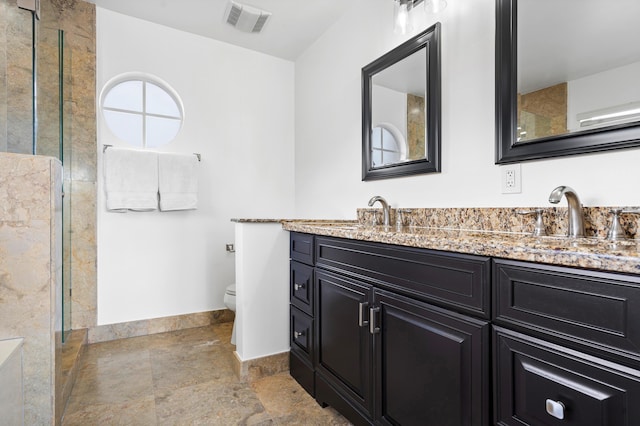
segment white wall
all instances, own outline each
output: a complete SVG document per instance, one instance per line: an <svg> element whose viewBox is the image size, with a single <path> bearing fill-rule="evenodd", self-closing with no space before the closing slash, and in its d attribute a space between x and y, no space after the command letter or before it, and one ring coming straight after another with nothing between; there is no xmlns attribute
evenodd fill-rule
<svg viewBox="0 0 640 426"><path fill-rule="evenodd" d="M234 255L226 253L225 244L234 240L234 225L229 221L233 217L290 217L293 211L294 63L97 8L97 88L99 92L107 81L122 73L135 71L153 74L170 84L182 98L185 109L184 125L176 140L158 150L169 152L201 153L199 207L196 211L162 213L158 212L117 214L105 212L101 167L102 144L127 146L112 135L98 112L99 133L98 138L98 325L198 312L224 308L223 299L225 287L234 281Z"/></svg>
<svg viewBox="0 0 640 426"><path fill-rule="evenodd" d="M236 223L235 228L237 254L236 267L236 302L237 306L235 327L236 335L236 354L240 361L264 357L284 352L289 350L289 251L289 233L283 230L279 223Z"/></svg>
<svg viewBox="0 0 640 426"><path fill-rule="evenodd" d="M371 118L372 126L375 127L383 123L389 123L395 126L401 132L405 139L406 145L407 129L407 94L378 85L372 85L372 99L376 100L371 112Z"/></svg>
<svg viewBox="0 0 640 426"><path fill-rule="evenodd" d="M392 31L393 2L386 0L353 0L354 5L342 18L296 61L296 212L299 217L353 218L357 207L364 207L372 195L382 195L394 206L417 207L434 207L549 206L548 196L552 189L561 184L575 187L585 205L639 205L640 199L636 184L640 180L639 149L522 163L522 194L500 194L500 167L495 164L494 68L495 0L449 0L447 9L436 17L442 25L442 173L370 182L361 182L361 90L360 71L362 67L435 22L436 18L422 15L412 34L397 36Z"/></svg>

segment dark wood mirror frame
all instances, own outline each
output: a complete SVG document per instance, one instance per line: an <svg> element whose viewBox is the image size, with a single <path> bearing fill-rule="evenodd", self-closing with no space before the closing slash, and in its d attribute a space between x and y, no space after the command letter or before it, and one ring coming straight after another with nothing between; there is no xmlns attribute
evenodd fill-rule
<svg viewBox="0 0 640 426"><path fill-rule="evenodd" d="M496 0L496 164L510 163L579 154L589 153L640 146L640 122L617 125L577 133L541 138L531 142L516 144L517 108L517 0Z"/></svg>
<svg viewBox="0 0 640 426"><path fill-rule="evenodd" d="M376 180L418 174L440 172L441 124L441 87L440 64L440 24L436 23L423 32L417 35L366 66L362 68L362 180ZM372 88L372 76L416 52L421 49L426 49L427 65L426 86L427 90L425 102L426 108L426 159L399 163L373 168L371 154Z"/></svg>

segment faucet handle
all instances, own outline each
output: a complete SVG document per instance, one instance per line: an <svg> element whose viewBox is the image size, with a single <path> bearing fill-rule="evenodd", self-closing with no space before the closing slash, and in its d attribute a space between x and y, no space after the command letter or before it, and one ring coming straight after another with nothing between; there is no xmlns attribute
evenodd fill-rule
<svg viewBox="0 0 640 426"><path fill-rule="evenodd" d="M515 213L522 215L536 215L536 220L533 233L531 234L534 236L547 236L546 228L544 223L542 213L543 215L543 209L537 208L539 209L526 210L522 211L518 211Z"/></svg>
<svg viewBox="0 0 640 426"><path fill-rule="evenodd" d="M412 212L412 210L410 209L402 209L398 208L397 210L396 208L396 230L400 232L405 225L405 220L404 214L408 214Z"/></svg>
<svg viewBox="0 0 640 426"><path fill-rule="evenodd" d="M376 226L378 225L378 220L377 213L375 210L371 212L371 225L375 227Z"/></svg>
<svg viewBox="0 0 640 426"><path fill-rule="evenodd" d="M629 238L625 230L622 226L620 222L620 214L633 214L640 215L640 210L634 209L630 209L614 208L609 211L612 215L612 220L606 239L614 241Z"/></svg>

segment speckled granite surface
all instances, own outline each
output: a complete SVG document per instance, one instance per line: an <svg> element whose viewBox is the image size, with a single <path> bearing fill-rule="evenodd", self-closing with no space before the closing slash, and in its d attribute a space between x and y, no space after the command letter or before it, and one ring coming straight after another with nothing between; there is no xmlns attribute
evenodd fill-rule
<svg viewBox="0 0 640 426"><path fill-rule="evenodd" d="M511 208L422 208L400 209L403 213L403 223L409 225L450 229L464 229L505 232L530 233L534 230L535 216L522 215L517 212L530 211L537 207L515 207ZM611 210L615 207L583 207L586 236L601 238L605 238L611 222ZM567 207L542 207L544 221L548 235L565 235L567 231ZM377 223L382 223L382 210L378 209L358 209L357 214L359 222L363 224L372 224L375 216ZM635 237L639 226L640 216L624 214L620 216L621 224L631 238ZM391 209L391 224L394 225L398 209ZM624 207L625 210L640 210L640 207Z"/></svg>
<svg viewBox="0 0 640 426"><path fill-rule="evenodd" d="M417 227L405 226L399 230L395 227L369 226L356 222L347 223L343 222L333 224L314 221L286 221L282 223L285 230L344 238L463 253L526 261L591 269L640 274L640 240L632 239L613 243L600 238L588 238L572 239L562 236L534 237L526 233L471 229L446 229L435 227Z"/></svg>
<svg viewBox="0 0 640 426"><path fill-rule="evenodd" d="M238 223L275 223L282 222L282 219L272 219L250 218L233 218L232 217L231 222Z"/></svg>

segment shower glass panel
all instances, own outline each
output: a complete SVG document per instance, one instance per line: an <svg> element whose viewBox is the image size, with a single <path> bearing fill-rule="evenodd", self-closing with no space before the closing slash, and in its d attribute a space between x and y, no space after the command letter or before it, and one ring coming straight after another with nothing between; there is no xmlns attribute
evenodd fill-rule
<svg viewBox="0 0 640 426"><path fill-rule="evenodd" d="M61 104L60 121L61 160L64 165L63 169L64 173L63 190L65 195L63 199L63 292L62 302L63 306L62 337L63 343L72 328L71 303L72 265L72 242L71 233L73 226L71 210L72 195L72 128L71 121L73 104L72 100L71 67L72 50L69 46L64 32L59 29L59 54L61 59L60 64L60 100Z"/></svg>
<svg viewBox="0 0 640 426"><path fill-rule="evenodd" d="M45 14L39 24L37 37L36 74L37 102L37 132L36 154L59 158L63 165L63 190L62 267L62 341L64 342L71 329L71 277L72 247L71 241L72 221L71 213L72 189L71 162L72 158L71 127L72 106L71 99L71 52L64 31L57 29L57 23L48 23Z"/></svg>

